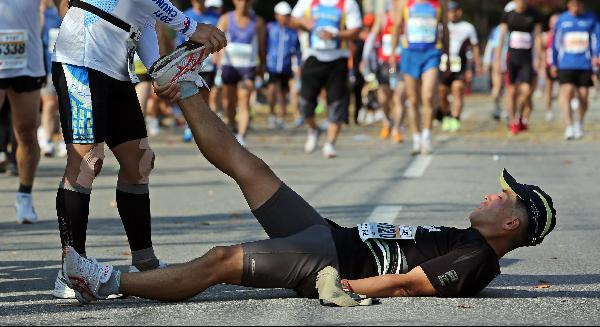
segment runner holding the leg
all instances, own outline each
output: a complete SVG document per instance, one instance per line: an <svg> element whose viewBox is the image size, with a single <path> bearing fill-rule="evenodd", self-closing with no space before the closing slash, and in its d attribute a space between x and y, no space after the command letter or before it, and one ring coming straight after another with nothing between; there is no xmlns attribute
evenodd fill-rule
<svg viewBox="0 0 600 327"><path fill-rule="evenodd" d="M371 297L421 296L463 297L476 295L500 273L499 259L515 248L540 244L556 225L556 212L551 198L537 186L520 184L505 169L500 176L501 192L486 195L482 204L469 215L472 228L462 229L433 226L413 227L374 223L361 224L353 228L343 228L323 218L305 201L279 179L266 163L239 145L230 131L197 94L187 92L190 82L158 86L157 93L174 99L181 88L181 98L178 102L187 119L199 149L209 162L236 181L253 213L271 239L230 246L215 247L199 258L184 264L136 274L119 273L110 266L103 266L79 256L73 248L68 248L63 269L78 292L80 302L87 303L116 293L169 301L180 301L193 297L211 286L223 283L254 287L295 289L302 297L319 297L325 302L352 307L358 303L345 293L344 289ZM156 81L172 79L158 76Z"/></svg>
<svg viewBox="0 0 600 327"><path fill-rule="evenodd" d="M442 124L442 131L451 132L456 132L461 129L460 117L463 108L464 100L464 92L465 86L469 85L473 79L474 73L478 75L482 73L479 45L476 31L474 26L468 22L462 20L462 10L458 2L451 0L448 4L448 20L449 38L450 46L448 55L443 55L440 66L441 73L440 94L440 100L441 108L445 115ZM452 104L447 99L449 94L452 94ZM472 60L467 56L470 50L472 54Z"/></svg>
<svg viewBox="0 0 600 327"><path fill-rule="evenodd" d="M101 170L104 157L104 142L111 149L120 165L116 190L117 207L127 235L132 255L132 265L135 270L145 270L157 268L160 264L152 248L149 185L149 177L154 165L154 153L148 143L145 123L133 84L138 79L134 72L134 54L136 50L147 67L158 59L158 44L155 26L157 21L165 23L194 41L205 43L207 53L219 50L225 45L224 34L215 27L197 23L179 11L167 0L159 2L148 0L125 1L103 0L85 2L77 0L69 1L70 7L67 12L67 0L56 0L57 6L62 9L64 17L56 43L52 67L54 84L58 93L62 129L68 153L65 171L57 192L56 203L61 243L63 247L72 246L82 255L87 255L85 247L90 197L94 180ZM55 297L72 297L59 272L55 285Z"/></svg>
<svg viewBox="0 0 600 327"><path fill-rule="evenodd" d="M592 77L594 67L600 67L600 24L596 15L591 12L584 12L583 0L568 0L568 10L560 15L554 29L555 40L552 47L553 67L551 68L553 76L558 77L560 88L559 102L563 110L566 127L564 137L568 140L583 138L584 133L583 124L588 105L589 88L593 86ZM575 95L579 101L578 116L574 120L571 108L571 101Z"/></svg>
<svg viewBox="0 0 600 327"><path fill-rule="evenodd" d="M527 130L527 118L525 108L530 105L536 71L534 63L543 63L543 50L541 40L541 23L539 14L532 8L528 7L526 0L515 0L515 10L503 13L499 41L501 45L507 37L508 43L506 86L506 106L509 122L510 134L515 135L522 131ZM495 59L498 66L500 66L501 56L500 49L497 49ZM534 61L533 54L540 58ZM517 119L516 112L522 115Z"/></svg>
<svg viewBox="0 0 600 327"><path fill-rule="evenodd" d="M401 0L400 11L393 30L392 49L397 46L401 29L404 29L403 50L400 67L405 79L407 96L409 101L409 117L410 125L413 136L413 154L430 154L433 150L431 128L432 130L433 106L434 94L437 90L438 70L442 53L448 54L448 34L446 8L447 0ZM391 54L390 59L390 64L395 63L395 55ZM419 111L419 103L423 108L423 115ZM442 35L438 32L442 26Z"/></svg>

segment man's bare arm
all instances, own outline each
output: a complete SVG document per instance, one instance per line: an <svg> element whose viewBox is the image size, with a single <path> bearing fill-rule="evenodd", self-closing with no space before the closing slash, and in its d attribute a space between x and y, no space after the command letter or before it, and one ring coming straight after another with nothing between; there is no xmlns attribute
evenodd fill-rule
<svg viewBox="0 0 600 327"><path fill-rule="evenodd" d="M61 19L63 19L68 9L68 0L54 0L54 2L59 12Z"/></svg>
<svg viewBox="0 0 600 327"><path fill-rule="evenodd" d="M347 282L353 292L365 295L369 297L377 297L381 298L388 297L434 296L438 293L428 279L421 267L417 266L406 274L391 274L373 277L357 280L348 280Z"/></svg>

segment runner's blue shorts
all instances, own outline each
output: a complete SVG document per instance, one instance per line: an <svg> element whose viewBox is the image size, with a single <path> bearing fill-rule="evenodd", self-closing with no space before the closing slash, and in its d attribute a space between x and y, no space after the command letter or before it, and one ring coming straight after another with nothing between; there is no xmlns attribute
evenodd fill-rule
<svg viewBox="0 0 600 327"><path fill-rule="evenodd" d="M407 74L416 79L420 79L425 72L433 68L438 69L442 52L438 49L418 50L403 49L403 51L400 63L400 70L403 74Z"/></svg>

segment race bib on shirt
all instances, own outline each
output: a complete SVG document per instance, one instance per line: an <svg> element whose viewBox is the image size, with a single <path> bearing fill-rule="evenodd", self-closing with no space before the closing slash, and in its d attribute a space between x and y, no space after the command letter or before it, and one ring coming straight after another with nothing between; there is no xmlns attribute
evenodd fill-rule
<svg viewBox="0 0 600 327"><path fill-rule="evenodd" d="M437 29L438 23L436 18L410 17L406 25L408 28L407 32L408 42L411 43L436 43Z"/></svg>
<svg viewBox="0 0 600 327"><path fill-rule="evenodd" d="M444 54L443 54L440 61L440 70L443 71L447 71L448 65L450 68L450 72L457 73L461 71L462 69L462 60L460 56L451 55L449 61L448 59L448 55Z"/></svg>
<svg viewBox="0 0 600 327"><path fill-rule="evenodd" d="M402 225L398 226L386 223L364 223L357 225L360 238L364 241L371 239L403 240L414 240L415 238L416 227Z"/></svg>
<svg viewBox="0 0 600 327"><path fill-rule="evenodd" d="M19 69L27 67L27 43L28 35L27 30L0 30L0 70L13 69Z"/></svg>
<svg viewBox="0 0 600 327"><path fill-rule="evenodd" d="M311 33L311 48L317 50L334 50L338 48L338 41L335 37L329 40L325 40L320 37L320 32L323 30L335 35L339 34L339 30L336 28L328 26L324 26L315 29L314 33Z"/></svg>
<svg viewBox="0 0 600 327"><path fill-rule="evenodd" d="M574 32L569 32L565 34L564 39L564 48L566 53L573 54L579 54L584 53L589 50L590 44L589 39L590 41L589 33L584 31Z"/></svg>
<svg viewBox="0 0 600 327"><path fill-rule="evenodd" d="M518 49L527 50L532 49L532 34L527 32L514 31L510 33L509 44L510 48L514 49Z"/></svg>
<svg viewBox="0 0 600 327"><path fill-rule="evenodd" d="M229 43L226 48L226 62L231 65L235 67L253 67L257 65L255 58L254 50L252 44L238 43Z"/></svg>
<svg viewBox="0 0 600 327"><path fill-rule="evenodd" d="M57 38L58 38L59 33L60 29L58 28L52 28L48 30L48 47L47 49L49 53L53 53Z"/></svg>
<svg viewBox="0 0 600 327"><path fill-rule="evenodd" d="M382 37L382 54L387 57L391 56L392 54L392 35L390 34L384 34ZM401 53L401 48L399 44L396 49L395 54L398 55Z"/></svg>

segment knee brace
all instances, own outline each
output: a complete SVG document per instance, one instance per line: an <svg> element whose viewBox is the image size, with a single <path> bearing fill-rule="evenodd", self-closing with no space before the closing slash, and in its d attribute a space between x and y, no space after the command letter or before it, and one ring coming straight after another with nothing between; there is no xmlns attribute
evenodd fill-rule
<svg viewBox="0 0 600 327"><path fill-rule="evenodd" d="M138 184L149 184L149 178L150 174L154 167L155 154L151 149L147 138L145 138L140 140L139 149L144 150L142 157L140 158L139 167L140 181L139 179Z"/></svg>
<svg viewBox="0 0 600 327"><path fill-rule="evenodd" d="M84 157L80 165L80 169L75 183L82 187L87 189L91 189L93 182L96 177L100 172L102 168L103 161L105 157L104 152L104 145L105 144L101 143L94 146Z"/></svg>

